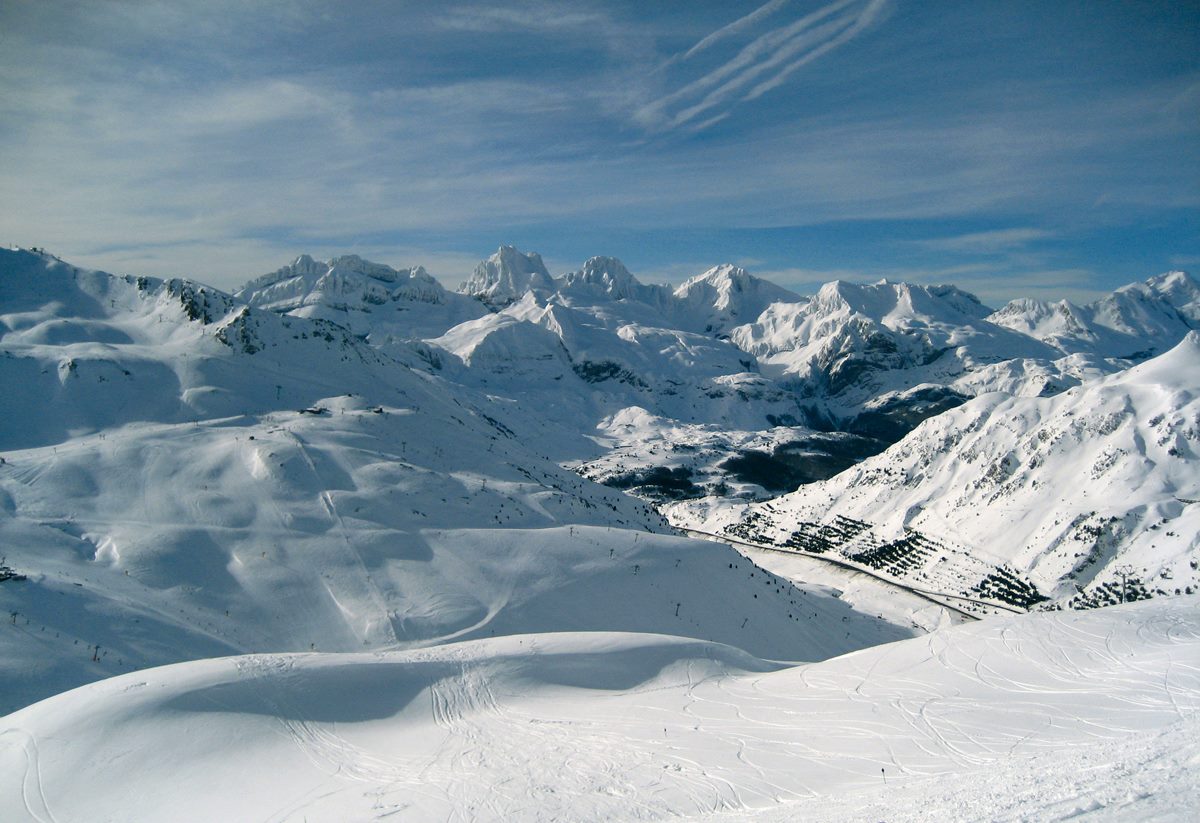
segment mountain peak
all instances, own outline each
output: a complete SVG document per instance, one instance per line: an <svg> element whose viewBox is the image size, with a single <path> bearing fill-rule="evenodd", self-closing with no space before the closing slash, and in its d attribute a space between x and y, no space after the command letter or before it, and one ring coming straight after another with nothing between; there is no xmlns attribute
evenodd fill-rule
<svg viewBox="0 0 1200 823"><path fill-rule="evenodd" d="M737 288L741 288L753 283L768 282L752 276L741 267L728 263L723 263L712 267L704 272L689 279L677 289L677 293L685 293L696 284L705 283L717 288Z"/></svg>
<svg viewBox="0 0 1200 823"><path fill-rule="evenodd" d="M1118 291L1136 290L1155 295L1172 305L1185 317L1193 323L1200 323L1200 285L1189 273L1179 270L1174 270L1149 278L1142 283L1134 284Z"/></svg>
<svg viewBox="0 0 1200 823"><path fill-rule="evenodd" d="M236 293L237 297L253 307L304 317L328 320L365 337L409 337L441 332L456 322L474 318L485 309L476 302L460 295L452 295L421 266L399 269L365 260L360 255L341 255L328 261L318 261L308 255L301 255L291 264L248 283Z"/></svg>
<svg viewBox="0 0 1200 823"><path fill-rule="evenodd" d="M802 297L767 280L751 275L739 266L725 263L713 267L681 284L674 292L675 298L684 304L691 313L700 308L707 310L706 331L720 332L737 325L752 322L773 303L803 303Z"/></svg>
<svg viewBox="0 0 1200 823"><path fill-rule="evenodd" d="M638 299L642 284L634 277L620 260L614 257L602 256L594 256L586 260L581 270L567 274L563 279L561 289L566 290L576 290L582 288L589 288L601 291L615 299Z"/></svg>
<svg viewBox="0 0 1200 823"><path fill-rule="evenodd" d="M493 255L478 264L470 278L459 287L458 291L478 298L484 302L494 306L502 306L511 303L531 288L554 289L554 281L548 272L540 255L535 252L527 254L510 245L501 245Z"/></svg>
<svg viewBox="0 0 1200 823"><path fill-rule="evenodd" d="M322 278L337 278L353 280L366 279L388 284L404 283L414 278L421 282L436 283L421 266L413 267L399 270L387 265L368 261L355 254L338 256L328 261L320 261L307 254L301 254L291 263L275 271L253 279L236 292L237 296L250 302L253 296L274 285L291 281L303 281L306 291L311 291Z"/></svg>
<svg viewBox="0 0 1200 823"><path fill-rule="evenodd" d="M1194 294L1200 292L1200 285L1188 272L1181 270L1172 270L1148 278L1140 283L1133 283L1120 288L1116 291L1125 291L1143 288L1148 288L1161 293L1177 293Z"/></svg>
<svg viewBox="0 0 1200 823"><path fill-rule="evenodd" d="M883 279L874 283L858 283L841 280L834 280L823 285L814 299L814 304L829 311L845 308L876 320L889 316L926 316L936 318L948 313L967 316L972 319L981 319L992 313L975 295L950 285L922 285Z"/></svg>
<svg viewBox="0 0 1200 823"><path fill-rule="evenodd" d="M1135 366L1117 376L1121 379L1142 382L1150 382L1166 386L1175 385L1195 386L1200 380L1200 331L1193 330L1188 332L1177 344L1160 355Z"/></svg>

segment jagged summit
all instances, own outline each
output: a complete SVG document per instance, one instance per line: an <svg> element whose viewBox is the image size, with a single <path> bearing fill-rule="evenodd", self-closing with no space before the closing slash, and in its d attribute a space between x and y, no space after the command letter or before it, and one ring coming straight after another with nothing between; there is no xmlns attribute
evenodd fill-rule
<svg viewBox="0 0 1200 823"><path fill-rule="evenodd" d="M540 255L535 252L526 254L510 245L502 245L496 252L478 265L471 276L458 288L458 292L475 297L494 307L501 307L513 302L530 289L542 289L553 290L556 286Z"/></svg>
<svg viewBox="0 0 1200 823"><path fill-rule="evenodd" d="M400 279L402 272L389 266L368 261L355 254L342 255L327 261L318 261L307 254L302 254L291 264L280 269L275 273L267 275L255 282L267 282L294 276L320 276L328 273L351 274L358 274L385 282L395 282Z"/></svg>
<svg viewBox="0 0 1200 823"><path fill-rule="evenodd" d="M317 261L305 253L290 264L249 282L234 295L252 306L284 314L329 320L375 342L382 342L389 337L414 338L433 336L456 324L478 317L485 309L470 298L449 292L421 266L397 269L352 255L339 256L327 261Z"/></svg>
<svg viewBox="0 0 1200 823"><path fill-rule="evenodd" d="M389 299L406 299L434 303L442 302L446 291L422 266L399 269L365 260L357 255L344 255L325 261L318 261L304 253L291 264L249 282L234 294L254 306L281 312L287 312L305 305L332 303L346 305L360 301L381 303Z"/></svg>
<svg viewBox="0 0 1200 823"><path fill-rule="evenodd" d="M845 308L876 321L888 319L899 322L905 319L950 319L954 313L973 319L980 319L992 312L975 295L950 285L924 285L884 280L869 284L837 280L824 284L813 299L814 309L829 311Z"/></svg>
<svg viewBox="0 0 1200 823"><path fill-rule="evenodd" d="M970 395L1004 386L1024 393L1038 393L1048 387L1057 390L1060 369L1041 366L1061 356L1060 351L1029 336L987 321L989 310L972 295L954 287L893 283L863 284L836 280L824 285L813 299L803 304L774 304L753 322L733 329L730 337L739 347L755 355L768 373L793 376L813 394L834 400L840 415L871 402L891 402L886 398L919 389L925 398L922 415L944 409ZM1012 368L996 369L1007 362Z"/></svg>
<svg viewBox="0 0 1200 823"><path fill-rule="evenodd" d="M1132 292L1136 291L1161 297L1168 300L1193 319L1200 318L1200 284L1187 272L1180 270L1173 270L1149 278L1140 283L1133 283L1117 289L1117 293Z"/></svg>
<svg viewBox="0 0 1200 823"><path fill-rule="evenodd" d="M588 259L579 271L568 273L558 282L561 291L576 291L584 289L595 291L615 299L642 299L644 286L634 277L619 259L606 256L595 256Z"/></svg>

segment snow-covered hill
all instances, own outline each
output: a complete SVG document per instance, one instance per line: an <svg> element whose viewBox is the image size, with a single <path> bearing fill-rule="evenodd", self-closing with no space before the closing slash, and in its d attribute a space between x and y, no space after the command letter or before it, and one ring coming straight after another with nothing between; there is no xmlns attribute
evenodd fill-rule
<svg viewBox="0 0 1200 823"><path fill-rule="evenodd" d="M754 658L727 646L658 636L601 633L512 636L388 654L258 655L185 664L125 675L44 701L0 720L0 802L9 820L336 820L381 818L503 820L725 819L801 820L1190 819L1200 801L1200 600L1184 598L1077 613L999 618L804 666L787 667Z"/></svg>
<svg viewBox="0 0 1200 823"><path fill-rule="evenodd" d="M1127 598L1200 591L1200 333L1192 332L1171 351L1122 372L1050 398L1024 398L991 393L927 421L899 443L839 475L767 503L741 507L717 503L674 507L670 515L678 523L812 551L831 551L919 586L1030 605L1042 596L1070 605L1095 605Z"/></svg>

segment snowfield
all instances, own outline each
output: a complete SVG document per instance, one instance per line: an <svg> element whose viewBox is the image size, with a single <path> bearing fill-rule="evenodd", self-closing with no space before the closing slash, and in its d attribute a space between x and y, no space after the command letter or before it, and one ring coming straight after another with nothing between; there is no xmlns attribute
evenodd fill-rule
<svg viewBox="0 0 1200 823"><path fill-rule="evenodd" d="M1200 788L1200 599L1179 598L1085 612L998 618L799 667L772 664L726 646L659 636L603 633L519 635L407 652L364 654L257 655L181 664L117 677L49 699L0 720L0 799L10 820L361 820L374 819L572 820L735 819L1014 819L1193 819Z"/></svg>

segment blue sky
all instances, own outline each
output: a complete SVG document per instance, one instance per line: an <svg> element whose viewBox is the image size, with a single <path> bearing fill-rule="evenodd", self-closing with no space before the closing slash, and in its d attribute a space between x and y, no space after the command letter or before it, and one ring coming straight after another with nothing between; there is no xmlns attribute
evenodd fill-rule
<svg viewBox="0 0 1200 823"><path fill-rule="evenodd" d="M1200 7L1189 2L875 0L715 2L232 2L0 0L0 243L43 246L74 262L124 273L191 277L229 288L305 252L324 257L350 252L395 265L423 264L452 287L501 242L541 252L557 275L597 253L620 257L644 282L678 281L720 262L733 262L803 293L832 278L953 282L996 304L1015 296L1083 298L1171 268L1200 269Z"/></svg>

